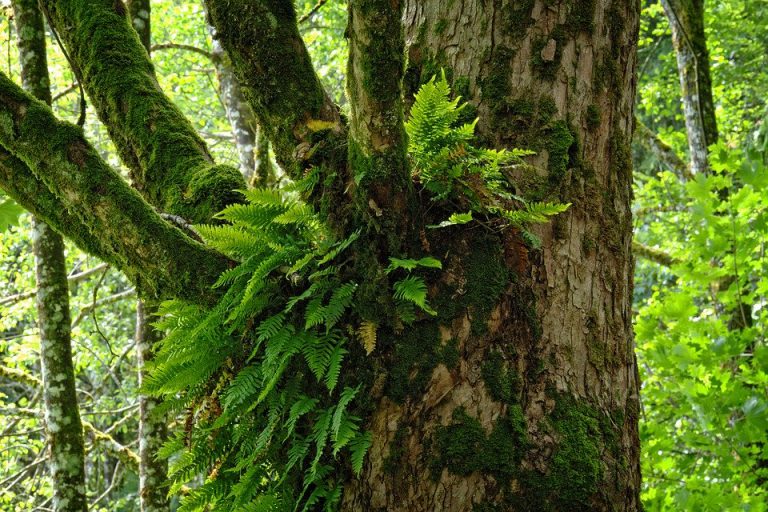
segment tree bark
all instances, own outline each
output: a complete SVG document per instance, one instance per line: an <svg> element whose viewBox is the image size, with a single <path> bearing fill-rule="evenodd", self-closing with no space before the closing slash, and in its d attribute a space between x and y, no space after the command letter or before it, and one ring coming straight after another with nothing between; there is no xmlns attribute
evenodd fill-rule
<svg viewBox="0 0 768 512"><path fill-rule="evenodd" d="M708 147L717 141L718 133L711 84L709 57L704 29L704 0L662 0L662 4L671 26L678 67L691 163L691 170L693 174L708 172Z"/></svg>
<svg viewBox="0 0 768 512"><path fill-rule="evenodd" d="M165 415L159 415L152 411L160 404L160 400L142 393L139 398L139 475L140 479L139 490L141 512L168 512L169 502L166 489L168 465L167 460L157 458L158 451L167 438L167 419ZM136 330L135 334L140 388L146 377L146 364L152 360L155 346L164 335L150 324L157 307L149 306L141 299L137 304Z"/></svg>
<svg viewBox="0 0 768 512"><path fill-rule="evenodd" d="M406 0L404 18L408 58L405 78L407 97L443 67L456 92L471 102L480 118L480 138L496 147L535 149L534 172L516 171L517 192L531 199L572 202L570 210L540 230L542 250L528 250L512 232L501 240L457 230L449 239L429 238L433 253L450 255L443 265L447 275L432 301L441 321L398 340L381 392L372 391L375 407L369 426L374 441L361 477L346 484L342 510L397 511L545 510L639 510L638 378L632 337L631 183L630 152L639 5L631 1L578 1L554 5L545 2ZM407 350L408 343L418 346L418 355Z"/></svg>
<svg viewBox="0 0 768 512"><path fill-rule="evenodd" d="M159 399L140 392L139 399L139 458L138 462L140 511L145 512L168 512L170 505L166 490L168 465L167 460L158 458L157 454L167 438L167 416L151 412L161 403ZM162 337L162 333L154 328L150 322L158 309L140 299L136 302L136 328L135 335L137 359L138 385L140 389L148 374L148 365L151 361L155 345ZM151 51L151 5L149 0L129 0L128 5L129 17L142 45L149 55Z"/></svg>
<svg viewBox="0 0 768 512"><path fill-rule="evenodd" d="M50 452L49 464L53 485L53 509L57 512L85 512L88 508L85 487L85 453L83 431L76 394L76 386L71 347L69 296L63 238L42 221L34 219L32 236L37 286L36 299L41 346L40 350L47 445ZM24 88L36 97L50 105L51 99L45 44L45 29L42 15L35 0L14 0L13 4Z"/></svg>

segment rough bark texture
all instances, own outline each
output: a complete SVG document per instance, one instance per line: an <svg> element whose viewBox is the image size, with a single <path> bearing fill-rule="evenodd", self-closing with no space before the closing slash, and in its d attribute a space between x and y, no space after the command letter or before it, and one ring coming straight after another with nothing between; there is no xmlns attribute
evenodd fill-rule
<svg viewBox="0 0 768 512"><path fill-rule="evenodd" d="M35 219L33 229L33 247L37 287L36 299L41 345L40 349L47 444L50 451L49 464L53 485L53 509L57 512L82 512L88 509L85 489L84 440L75 387L74 365L72 360L68 282L65 261L63 238L43 222ZM18 37L19 59L22 64L22 80L24 88L39 99L50 105L51 100L45 43L45 29L42 15L35 0L15 0L13 5Z"/></svg>
<svg viewBox="0 0 768 512"><path fill-rule="evenodd" d="M167 512L169 508L169 502L166 488L168 464L166 459L157 459L157 453L167 438L167 430L166 417L152 412L155 407L161 402L157 399L143 394L139 398L140 409L139 424L139 449L140 503L142 512ZM147 305L142 301L138 301L137 306L136 331L135 337L139 371L139 386L141 386L146 374L145 366L147 362L151 361L155 344L164 336L151 325L152 316L157 309Z"/></svg>
<svg viewBox="0 0 768 512"><path fill-rule="evenodd" d="M50 21L64 43L77 75L128 168L135 186L150 203L165 212L181 216L191 222L206 222L226 205L241 200L236 191L246 186L238 170L225 166L215 165L204 143L181 112L161 91L148 55L128 21L122 0L42 0Z"/></svg>
<svg viewBox="0 0 768 512"><path fill-rule="evenodd" d="M708 171L708 147L717 141L718 135L712 92L709 61L709 54L707 49L703 15L704 5L703 0L661 0L672 30L673 42L676 53L682 96L691 163L691 170L694 174Z"/></svg>
<svg viewBox="0 0 768 512"><path fill-rule="evenodd" d="M632 0L589 0L554 3L541 1L415 0L405 3L408 96L443 67L458 94L471 101L480 120L480 140L495 146L534 149L533 169L516 171L517 192L531 199L571 202L570 210L539 230L543 249L530 250L510 231L502 239L459 230L446 239L430 238L433 254L448 254L443 263L447 276L434 292L440 326L426 324L398 339L382 392L374 385L375 412L369 425L374 439L362 477L346 485L343 510L394 511L547 510L639 510L638 381L631 327L632 273L630 208L632 111L639 4ZM408 351L408 343L420 348Z"/></svg>

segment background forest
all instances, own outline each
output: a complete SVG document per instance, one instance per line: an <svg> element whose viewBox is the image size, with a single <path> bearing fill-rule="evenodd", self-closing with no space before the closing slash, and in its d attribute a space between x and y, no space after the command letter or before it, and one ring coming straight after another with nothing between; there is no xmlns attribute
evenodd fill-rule
<svg viewBox="0 0 768 512"><path fill-rule="evenodd" d="M633 142L635 250L635 336L642 383L641 416L643 499L646 510L768 510L768 345L768 254L768 129L766 103L768 92L768 6L765 0L723 0L705 4L704 26L710 61L694 63L699 68L709 65L716 127L708 155L709 173L692 172L684 111L680 80L670 24L661 2L643 0L638 61L637 125ZM87 491L92 511L138 511L139 391L137 364L135 291L121 274L68 243L66 253L70 287L72 338L79 405L86 436ZM40 390L40 347L34 297L35 284L31 217L0 192L0 510L49 510L52 492L46 466L47 455ZM231 73L211 37L201 4L187 0L153 0L151 15L152 58L162 88L193 123L219 162L241 168L260 184L285 183L252 119L233 102ZM302 33L327 89L344 108L346 3L334 0L296 1ZM80 113L78 91L64 55L49 33L48 53L54 111L61 118L74 121ZM0 22L0 67L14 80L21 76L11 5L6 2ZM122 166L108 137L93 112L87 112L85 132L111 166Z"/></svg>

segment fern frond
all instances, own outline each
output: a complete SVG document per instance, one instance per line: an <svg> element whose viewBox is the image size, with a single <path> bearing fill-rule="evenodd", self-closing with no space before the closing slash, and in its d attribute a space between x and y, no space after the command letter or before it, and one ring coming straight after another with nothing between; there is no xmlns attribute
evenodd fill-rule
<svg viewBox="0 0 768 512"><path fill-rule="evenodd" d="M365 457L372 443L372 436L371 432L365 432L357 437L349 443L349 447L351 454L352 469L356 476L359 476L362 470Z"/></svg>
<svg viewBox="0 0 768 512"><path fill-rule="evenodd" d="M426 284L422 278L417 276L409 276L393 284L394 296L396 299L408 301L415 304L430 315L436 315L436 312L426 303L427 293L427 289Z"/></svg>
<svg viewBox="0 0 768 512"><path fill-rule="evenodd" d="M368 320L364 320L360 325L357 331L357 335L365 350L367 355L370 355L375 349L377 341L377 333L378 325L376 322Z"/></svg>
<svg viewBox="0 0 768 512"><path fill-rule="evenodd" d="M338 382L341 370L341 366L344 355L349 352L343 347L343 341L342 341L334 347L329 358L327 372L324 381L329 392L332 392Z"/></svg>

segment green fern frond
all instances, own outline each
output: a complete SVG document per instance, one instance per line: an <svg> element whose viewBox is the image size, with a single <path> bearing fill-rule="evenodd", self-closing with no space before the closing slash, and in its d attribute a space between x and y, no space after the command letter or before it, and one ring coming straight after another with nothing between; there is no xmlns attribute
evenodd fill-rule
<svg viewBox="0 0 768 512"><path fill-rule="evenodd" d="M426 284L423 278L416 276L409 276L394 283L393 288L394 292L393 296L397 299L412 302L427 313L431 315L437 315L436 311L429 306L426 301L427 295L427 289Z"/></svg>

